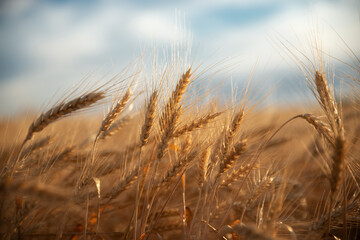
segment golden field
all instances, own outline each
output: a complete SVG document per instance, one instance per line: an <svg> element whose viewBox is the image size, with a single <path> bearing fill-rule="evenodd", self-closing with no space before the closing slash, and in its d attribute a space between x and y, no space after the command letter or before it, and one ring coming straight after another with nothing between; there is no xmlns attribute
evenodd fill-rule
<svg viewBox="0 0 360 240"><path fill-rule="evenodd" d="M257 103L248 99L250 90L244 88L238 97L225 102L219 101L215 91L201 91L206 82L202 79L203 73L195 66L168 67L155 73L151 84L145 84L139 73L118 77L99 87L88 87L63 98L34 117L24 116L0 121L1 209L1 239L214 239L359 239L360 209L360 145L359 64L354 66L355 74L347 80L354 93L349 97L335 96L329 75L320 62L309 66L301 66L318 104L296 108L256 107ZM110 106L103 115L96 110Z"/></svg>

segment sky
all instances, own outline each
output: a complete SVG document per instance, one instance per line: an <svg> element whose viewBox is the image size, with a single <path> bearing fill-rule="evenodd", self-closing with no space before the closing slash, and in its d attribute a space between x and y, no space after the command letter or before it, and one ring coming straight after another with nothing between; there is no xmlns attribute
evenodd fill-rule
<svg viewBox="0 0 360 240"><path fill-rule="evenodd" d="M285 48L281 46L281 42L288 42L305 52L311 49L310 44L315 31L322 43L322 49L335 66L340 62L334 59L350 62L346 44L356 53L360 53L360 3L356 0L320 0L316 1L298 0L238 0L176 1L166 0L145 1L135 0L113 1L87 1L83 0L75 1L5 0L0 2L0 116L38 109L50 100L55 94L65 90L77 83L93 72L116 74L146 50L151 48L168 49L176 41L186 41L191 43L193 56L200 63L206 64L210 56L218 60L228 57L236 57L237 72L231 78L231 84L242 83L248 80L254 67L259 79L269 86L280 83L278 90L270 99L289 99L289 85L306 86L301 80L301 73L295 73L296 65L286 54Z"/></svg>

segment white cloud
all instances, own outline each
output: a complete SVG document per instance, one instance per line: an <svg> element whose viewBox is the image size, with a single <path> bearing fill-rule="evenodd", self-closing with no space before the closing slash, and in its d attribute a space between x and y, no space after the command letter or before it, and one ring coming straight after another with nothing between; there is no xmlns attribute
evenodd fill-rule
<svg viewBox="0 0 360 240"><path fill-rule="evenodd" d="M170 22L168 16L164 16L163 14L155 12L145 11L147 12L142 12L138 13L134 16L134 20L130 23L134 33L140 37L150 41L153 40L158 40L164 42L171 43L174 39L173 40L174 31L173 22Z"/></svg>
<svg viewBox="0 0 360 240"><path fill-rule="evenodd" d="M129 4L112 4L108 2L103 2L95 7L87 8L83 11L71 5L65 5L55 6L51 4L42 5L38 3L37 7L23 3L12 7L12 18L16 20L10 30L0 30L4 34L18 36L22 39L21 46L12 45L7 47L21 50L20 55L31 59L30 65L32 69L14 75L7 82L0 85L0 112L4 112L26 104L37 106L51 96L50 92L55 91L62 83L67 86L75 80L81 80L84 75L93 70L110 64L114 60L115 66L124 65L131 61L135 52L145 44L156 42L163 46L180 39L175 29L175 6L186 14L185 19L191 25L198 26L190 21L200 14L214 21L211 16L220 6L244 6L257 5L268 2L264 0L254 1L240 1L228 0L224 2L215 0L210 2L198 1L167 5L151 6L143 8ZM285 39L297 46L303 46L304 51L310 50L307 42L311 36L310 29L318 24L321 39L324 43L324 50L334 56L346 60L345 46L330 27L333 27L356 52L360 50L358 42L360 32L359 27L359 12L351 5L347 5L342 2L332 2L322 1L313 5L301 4L286 5L287 1L277 0L277 4L283 2L285 7L275 13L266 19L261 19L250 25L235 25L227 26L217 23L216 28L212 29L203 35L199 35L200 29L189 29L195 33L194 46L198 46L197 59L202 61L210 53L220 49L219 57L235 55L240 56L242 60L238 70L245 75L249 73L259 58L260 61L259 69L266 68L271 72L274 68L285 69L289 66L281 57L272 40L276 40L277 32ZM20 14L32 7L32 13L25 19L15 19ZM199 27L209 29L213 27L210 22ZM45 87L47 96L43 95ZM315 18L315 25L311 20Z"/></svg>
<svg viewBox="0 0 360 240"><path fill-rule="evenodd" d="M286 68L288 63L284 61L279 53L286 53L285 48L281 46L278 37L284 41L290 42L302 52L306 54L313 51L310 44L314 42L313 30L323 44L323 51L335 57L345 60L347 59L347 54L344 50L345 46L336 34L335 29L343 39L355 50L360 51L358 42L360 31L355 26L360 26L360 23L355 21L356 17L355 11L346 6L339 4L332 4L324 2L314 6L312 11L305 6L303 8L291 7L278 13L265 21L261 21L250 26L234 27L217 30L216 39L209 39L206 43L209 49L213 49L218 48L220 44L226 53L241 54L245 60L242 69L250 69L255 63L257 59L264 60L263 64L267 64L267 68L279 67Z"/></svg>

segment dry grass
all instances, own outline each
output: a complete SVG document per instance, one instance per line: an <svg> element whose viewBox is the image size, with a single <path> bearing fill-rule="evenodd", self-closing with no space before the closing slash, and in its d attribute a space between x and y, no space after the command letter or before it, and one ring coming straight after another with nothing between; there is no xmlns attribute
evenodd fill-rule
<svg viewBox="0 0 360 240"><path fill-rule="evenodd" d="M89 93L69 101L64 101L41 114L34 121L21 124L0 123L1 139L8 139L1 144L0 165L2 169L0 182L1 198L1 221L0 232L2 239L226 239L353 239L360 238L359 226L360 222L360 172L358 135L360 123L359 97L337 101L326 79L323 69L316 67L309 79L312 90L320 106L311 106L307 111L301 112L297 109L273 109L277 113L270 115L266 109L253 109L246 99L241 99L240 104L222 106L214 100L200 105L194 96L188 92L199 77L190 67L174 78L176 70L169 70L177 83L174 89L164 89L162 84L149 92L140 111L123 111L135 95L130 94L130 86L134 88L141 79L136 79L127 86L123 86L124 93L111 97L117 100L103 120L96 116L84 118L77 116L52 123L96 103L107 95L118 91L107 90ZM12 138L17 132L21 133L20 137Z"/></svg>

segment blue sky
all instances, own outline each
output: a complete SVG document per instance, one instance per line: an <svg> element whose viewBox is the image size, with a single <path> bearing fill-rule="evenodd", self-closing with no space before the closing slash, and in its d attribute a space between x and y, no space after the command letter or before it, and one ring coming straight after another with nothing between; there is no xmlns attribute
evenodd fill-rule
<svg viewBox="0 0 360 240"><path fill-rule="evenodd" d="M141 54L142 50L156 45L162 48L170 47L173 42L185 36L190 39L198 60L206 63L206 58L214 52L219 59L228 56L239 56L239 67L237 75L232 78L234 82L246 81L255 63L259 72L265 74L267 83L279 78L286 80L287 72L292 71L291 61L283 57L276 40L279 35L297 46L308 49L308 42L311 37L311 30L315 27L323 42L324 51L347 62L346 48L336 33L342 37L355 52L360 52L360 4L355 0L342 1L338 0L326 1L245 0L175 1L63 1L9 0L0 2L0 114L5 114L24 111L30 109L39 109L42 104L48 102L55 92L64 90L83 79L87 74L94 71L117 73L132 60ZM180 35L176 30L180 22L186 22L186 27ZM267 72L273 73L270 78Z"/></svg>

